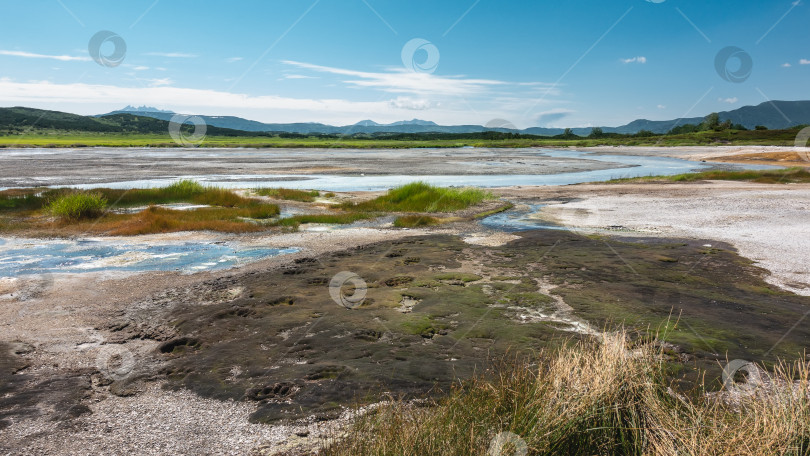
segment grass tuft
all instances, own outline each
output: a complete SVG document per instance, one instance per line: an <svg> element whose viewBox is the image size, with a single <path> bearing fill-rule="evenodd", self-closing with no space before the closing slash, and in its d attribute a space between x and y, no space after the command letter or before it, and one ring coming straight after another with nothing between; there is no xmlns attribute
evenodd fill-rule
<svg viewBox="0 0 810 456"><path fill-rule="evenodd" d="M281 213L279 207L256 199L243 197L230 190L214 187L206 187L192 180L181 180L163 188L129 190L102 188L87 193L71 189L13 189L0 192L0 230L21 230L43 226L36 212L41 210L61 218L70 225L61 224L60 230L75 230L105 234L123 235L195 230L207 230L227 232L248 232L263 229L262 225L272 225L264 220L276 217ZM211 206L192 210L180 211L156 207L156 205L180 202ZM150 206L145 210L135 213L120 214L104 210L133 206ZM88 219L99 219L92 223L84 223Z"/></svg>
<svg viewBox="0 0 810 456"><path fill-rule="evenodd" d="M175 197L184 198L190 198L205 191L205 187L193 180L189 179L185 179L173 183L163 188L163 192L174 195Z"/></svg>
<svg viewBox="0 0 810 456"><path fill-rule="evenodd" d="M396 218L393 224L395 227L404 228L411 228L431 226L437 225L441 223L441 219L429 216L413 215L408 215L406 216L401 216Z"/></svg>
<svg viewBox="0 0 810 456"><path fill-rule="evenodd" d="M374 218L373 214L354 213L348 212L346 213L324 214L306 214L296 215L278 220L274 225L290 227L296 227L301 224L306 224L310 223L319 224L350 224L362 220Z"/></svg>
<svg viewBox="0 0 810 456"><path fill-rule="evenodd" d="M281 188L259 188L254 189L254 193L261 196L265 196L278 199L305 202L314 202L316 197L320 196L320 192L316 190L307 191L301 190Z"/></svg>
<svg viewBox="0 0 810 456"><path fill-rule="evenodd" d="M67 221L72 221L84 219L98 218L103 214L107 205L107 199L99 193L87 193L81 192L60 196L49 204L48 211L53 215Z"/></svg>
<svg viewBox="0 0 810 456"><path fill-rule="evenodd" d="M540 365L521 360L515 360L459 385L444 399L426 405L392 401L356 419L348 434L336 438L319 453L326 456L400 455L487 455L491 454L570 455L657 455L666 456L716 454L755 455L810 455L810 400L807 363L778 366L772 374L762 373L769 379L768 386L755 392L746 385L710 397L697 390L688 397L674 392L668 385L660 344L632 344L624 333L604 335L597 341L583 341L552 352L540 352ZM514 434L506 451L493 451L493 438L502 433Z"/></svg>
<svg viewBox="0 0 810 456"><path fill-rule="evenodd" d="M489 192L475 188L465 188L461 189L437 187L423 182L414 182L389 190L388 193L372 200L355 204L347 203L343 206L348 209L369 212L422 212L426 213L441 212L450 212L467 208L495 197Z"/></svg>

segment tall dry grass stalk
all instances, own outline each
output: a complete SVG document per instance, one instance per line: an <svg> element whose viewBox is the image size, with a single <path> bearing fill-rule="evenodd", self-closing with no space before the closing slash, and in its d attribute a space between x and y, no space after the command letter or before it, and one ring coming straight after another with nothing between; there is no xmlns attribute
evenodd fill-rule
<svg viewBox="0 0 810 456"><path fill-rule="evenodd" d="M657 344L631 345L625 333L603 335L599 340L578 343L553 352L540 353L540 365L515 362L464 383L454 389L444 400L427 405L393 401L358 419L347 434L331 440L321 453L329 456L390 455L424 456L429 455L588 455L601 454L624 455L810 455L810 407L808 403L808 369L804 364L782 364L758 387L744 386L712 395L698 394L690 398L674 393L664 373L664 359ZM493 442L495 437L507 431L521 438L505 439L506 445L500 448Z"/></svg>

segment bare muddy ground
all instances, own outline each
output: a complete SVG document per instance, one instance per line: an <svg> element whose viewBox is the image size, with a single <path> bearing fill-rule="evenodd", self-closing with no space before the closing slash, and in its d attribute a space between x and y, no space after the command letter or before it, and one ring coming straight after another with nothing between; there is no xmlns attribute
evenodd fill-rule
<svg viewBox="0 0 810 456"><path fill-rule="evenodd" d="M134 390L115 373L130 368L140 378L151 378L158 365L154 362L159 342L151 338L124 340L109 326L140 304L171 295L179 303L191 299L213 303L232 299L239 294L238 288L220 287L220 280L233 274L268 270L302 257L421 233L417 230L402 231L365 229L342 231L294 233L269 238L262 236L240 237L242 241L268 245L299 245L307 247L302 253L268 259L245 265L238 270L208 272L186 275L175 273L58 275L28 284L18 284L25 293L13 292L0 296L0 448L1 454L245 454L262 443L278 448L304 439L295 433L318 435L322 430L315 423L270 427L250 424L246 419L256 408L252 404L205 400L191 393L165 391L158 379ZM178 233L164 236L171 239L210 238L207 234ZM133 356L122 358L119 346ZM161 319L151 323L160 329Z"/></svg>
<svg viewBox="0 0 810 456"><path fill-rule="evenodd" d="M551 174L621 168L627 165L594 160L543 156L537 149L423 149L377 150L274 149L266 150L236 149L116 149L92 148L88 149L36 149L0 150L0 187L100 183L192 175L306 174L333 175L424 175Z"/></svg>
<svg viewBox="0 0 810 456"><path fill-rule="evenodd" d="M675 376L694 379L698 369L711 369L715 378L725 357L771 360L778 356L794 358L810 343L810 330L804 325L785 335L785 331L807 310L810 300L769 287L762 279L763 272L722 243L707 249L704 240L590 238L564 231L531 231L471 244L454 234L402 237L315 256L303 256L208 276L143 275L124 280L88 283L59 306L59 297L15 303L18 312L4 315L17 335L3 344L2 369L4 393L0 406L5 449L13 453L106 454L185 452L241 455L260 446L268 453L304 442L314 443L329 430L316 423L338 419L348 405L369 404L390 396L418 397L445 392L454 380L467 378L507 352L527 354L622 323L637 328L666 329ZM351 271L367 285L364 300L351 301L360 285L348 282L336 299L328 284L343 271ZM463 237L477 242L489 238L485 231ZM678 325L666 323L672 313L681 316Z"/></svg>
<svg viewBox="0 0 810 456"><path fill-rule="evenodd" d="M778 357L797 359L810 344L809 298L786 292L760 264L779 270L807 248L804 232L808 185L772 186L736 183L592 185L496 190L514 203L546 204L556 219L587 231L548 230L507 233L492 231L470 221L430 230L365 229L240 236L243 242L272 247L304 247L301 253L255 262L232 270L194 274L156 273L121 276L90 274L29 284L28 292L0 295L0 454L304 454L347 423L345 408L394 396L417 397L443 392L454 381L479 372L505 353L533 355L536 351L621 324L646 332L662 331L674 378L693 380L700 370L707 369L710 388L727 358L772 362ZM758 245L763 256L737 254ZM343 277L341 288L328 286L336 276Z"/></svg>

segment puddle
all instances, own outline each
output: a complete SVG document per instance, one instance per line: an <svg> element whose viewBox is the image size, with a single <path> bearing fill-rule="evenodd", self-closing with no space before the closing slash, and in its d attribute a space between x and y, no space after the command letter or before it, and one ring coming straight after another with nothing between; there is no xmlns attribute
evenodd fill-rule
<svg viewBox="0 0 810 456"><path fill-rule="evenodd" d="M168 242L119 243L102 240L51 240L29 239L5 239L0 245L0 277L14 277L60 273L78 273L106 271L143 272L150 271L179 271L185 273L225 269L263 258L298 252L298 248L277 248L245 247L236 242L200 242L196 241Z"/></svg>
<svg viewBox="0 0 810 456"><path fill-rule="evenodd" d="M106 183L85 183L67 186L77 188L88 189L100 187L115 188L151 188L169 185L179 179L193 179L204 185L211 185L227 188L251 188L276 185L283 181L283 187L297 189L318 189L324 191L380 191L418 180L441 186L469 186L486 187L564 185L588 182L598 182L618 178L640 177L655 175L670 175L703 170L719 165L730 169L775 169L781 167L760 165L740 165L724 163L700 163L676 158L601 154L572 150L535 149L525 151L539 158L544 157L588 160L608 163L612 165L609 169L577 172L562 172L550 174L531 174L539 168L527 164L525 174L441 175L328 175L310 174L306 175L260 174L220 174L169 176L157 178ZM501 161L479 163L481 167L496 169L503 165Z"/></svg>
<svg viewBox="0 0 810 456"><path fill-rule="evenodd" d="M568 229L564 227L541 219L535 215L546 205L542 204L520 204L509 210L495 214L482 219L480 223L484 226L501 231L511 232L540 229Z"/></svg>

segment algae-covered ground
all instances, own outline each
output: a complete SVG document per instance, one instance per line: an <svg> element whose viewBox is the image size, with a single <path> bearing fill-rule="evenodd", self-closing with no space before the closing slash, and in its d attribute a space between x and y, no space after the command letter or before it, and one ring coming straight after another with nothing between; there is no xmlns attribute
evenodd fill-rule
<svg viewBox="0 0 810 456"><path fill-rule="evenodd" d="M250 273L232 280L240 295L221 303L208 304L186 301L174 308L168 321L175 331L174 339L163 342L160 355L166 362L162 371L174 388L187 388L207 397L255 401L259 405L251 420L264 422L315 415L322 418L334 417L342 406L374 401L385 395L411 397L448 391L455 380L468 378L505 354L529 355L541 348L565 343L589 333L622 325L645 332L654 332L675 346L667 348L675 376L696 379L700 370L708 370L709 388L727 358L770 362L778 357L795 359L810 342L810 329L800 323L810 304L810 299L775 290L762 280L762 271L724 245L707 246L704 241L586 237L565 231L541 230L520 232L520 238L500 247L468 245L455 235L435 235L381 243L316 258L305 258L284 269Z"/></svg>

